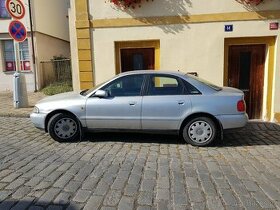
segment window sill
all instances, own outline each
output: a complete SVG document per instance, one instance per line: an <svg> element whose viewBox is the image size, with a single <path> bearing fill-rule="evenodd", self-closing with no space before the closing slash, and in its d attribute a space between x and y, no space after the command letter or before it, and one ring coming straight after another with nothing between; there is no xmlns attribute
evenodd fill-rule
<svg viewBox="0 0 280 210"><path fill-rule="evenodd" d="M8 75L16 73L16 71L3 71L3 73ZM28 70L24 71L20 71L19 73L32 73L32 71L30 70L26 71Z"/></svg>

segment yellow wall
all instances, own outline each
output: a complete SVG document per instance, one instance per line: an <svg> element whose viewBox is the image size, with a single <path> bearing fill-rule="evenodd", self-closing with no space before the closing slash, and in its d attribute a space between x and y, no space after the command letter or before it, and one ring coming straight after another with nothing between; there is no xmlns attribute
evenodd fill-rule
<svg viewBox="0 0 280 210"><path fill-rule="evenodd" d="M90 32L90 26L87 0L75 0L76 20L75 24L76 26L77 41L78 55L78 60L80 85L80 89L88 89L94 86L93 72L92 55L91 53L93 49L91 41Z"/></svg>

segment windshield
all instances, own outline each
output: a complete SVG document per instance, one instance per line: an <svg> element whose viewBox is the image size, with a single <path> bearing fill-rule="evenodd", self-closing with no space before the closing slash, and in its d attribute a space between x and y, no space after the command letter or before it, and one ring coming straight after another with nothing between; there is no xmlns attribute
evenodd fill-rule
<svg viewBox="0 0 280 210"><path fill-rule="evenodd" d="M202 83L215 90L218 91L222 90L222 88L207 81L203 79L196 76L194 76L190 74L185 74L189 77L191 77L191 78L196 80Z"/></svg>

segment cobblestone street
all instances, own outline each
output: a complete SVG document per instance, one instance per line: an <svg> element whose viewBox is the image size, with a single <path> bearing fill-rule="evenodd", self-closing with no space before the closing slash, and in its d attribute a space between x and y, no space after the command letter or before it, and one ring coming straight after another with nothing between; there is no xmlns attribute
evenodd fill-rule
<svg viewBox="0 0 280 210"><path fill-rule="evenodd" d="M132 209L141 210L158 209L162 210L169 209L179 210L184 209L207 209L211 210L234 209L280 209L280 125L268 123L252 122L243 130L225 133L224 141L212 147L198 148L187 145L176 136L162 135L127 134L87 134L83 142L71 143L57 143L42 131L35 129L28 118L0 117L0 209L37 209L70 209L77 210L81 209L124 210Z"/></svg>

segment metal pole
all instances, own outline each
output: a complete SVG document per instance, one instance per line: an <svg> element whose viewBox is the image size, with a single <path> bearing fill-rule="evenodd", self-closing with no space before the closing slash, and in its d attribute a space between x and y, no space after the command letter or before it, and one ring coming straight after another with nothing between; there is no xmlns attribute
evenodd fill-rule
<svg viewBox="0 0 280 210"><path fill-rule="evenodd" d="M20 86L19 82L20 78L20 57L19 46L19 42L18 42L14 40L14 54L15 58L16 70L14 76L14 82L13 80L14 86L14 95L13 93L14 101L14 108L20 108Z"/></svg>
<svg viewBox="0 0 280 210"><path fill-rule="evenodd" d="M31 0L28 0L29 12L30 28L31 39L32 49L32 56L34 72L34 76L35 92L37 92L38 91L37 86L37 70L35 58L35 52L34 39L33 22L32 17Z"/></svg>
<svg viewBox="0 0 280 210"><path fill-rule="evenodd" d="M16 72L19 73L20 71L21 66L20 63L20 55L19 42L14 41L15 56L16 66Z"/></svg>
<svg viewBox="0 0 280 210"><path fill-rule="evenodd" d="M27 89L26 84L25 75L20 72L21 71L20 52L19 42L14 41L15 58L16 66L16 71L14 75L14 108L24 108L28 107L28 100Z"/></svg>

